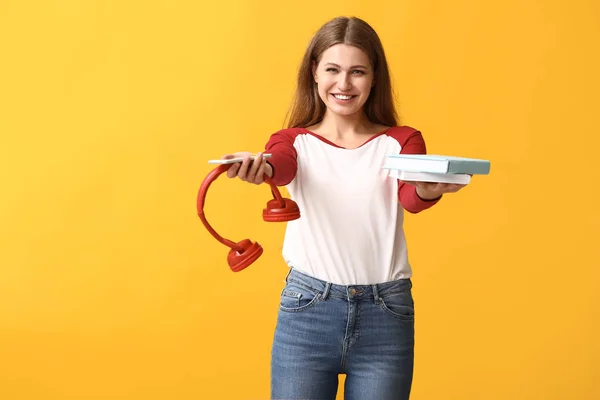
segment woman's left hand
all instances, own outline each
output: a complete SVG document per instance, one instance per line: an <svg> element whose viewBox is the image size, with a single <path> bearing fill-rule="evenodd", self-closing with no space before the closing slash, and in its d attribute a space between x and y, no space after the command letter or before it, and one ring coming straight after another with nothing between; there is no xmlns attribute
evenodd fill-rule
<svg viewBox="0 0 600 400"><path fill-rule="evenodd" d="M430 182L402 181L416 187L416 191L418 196L425 200L433 200L438 198L442 195L448 193L453 193L458 191L468 185L465 184L454 184L448 183Z"/></svg>

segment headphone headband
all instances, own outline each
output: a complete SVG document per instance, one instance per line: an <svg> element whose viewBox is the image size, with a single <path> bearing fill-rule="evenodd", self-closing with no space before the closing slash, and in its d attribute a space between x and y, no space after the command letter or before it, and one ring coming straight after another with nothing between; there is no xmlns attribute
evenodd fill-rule
<svg viewBox="0 0 600 400"><path fill-rule="evenodd" d="M240 271L248 266L257 259L262 254L263 248L257 243L252 243L248 238L237 243L227 239L218 234L207 221L204 211L204 206L208 190L210 186L220 175L228 170L231 165L223 164L213 169L206 177L202 183L198 192L197 199L197 213L202 222L205 227L213 237L226 246L231 248L228 258L230 268L235 272ZM271 179L265 173L264 180L271 187L271 191L274 198L267 203L267 208L263 210L263 219L268 222L282 222L294 220L300 218L300 212L297 205L293 200L282 197L277 187Z"/></svg>

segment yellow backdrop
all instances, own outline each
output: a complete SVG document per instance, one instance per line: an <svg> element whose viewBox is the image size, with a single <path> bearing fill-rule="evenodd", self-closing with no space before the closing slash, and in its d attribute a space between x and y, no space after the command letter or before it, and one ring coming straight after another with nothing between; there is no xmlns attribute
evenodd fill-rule
<svg viewBox="0 0 600 400"><path fill-rule="evenodd" d="M230 2L166 1L3 0L0 5L0 398L8 400L268 399L270 346L285 269L280 254L284 225L263 223L260 212L270 196L268 188L219 179L207 199L207 214L219 232L232 239L253 238L264 246L266 254L247 270L234 275L225 264L227 249L207 235L195 213L196 190L210 169L207 160L237 150L260 151L271 133L281 128L294 86L296 69L309 38L322 23L336 15L357 15L369 21L380 33L389 58L404 123L421 128L431 152L487 158L493 163L490 176L475 178L472 185L422 214L407 217L406 228L413 267L417 318L414 400L598 399L600 257L598 250L598 149L600 5L596 0L503 2L422 0L366 2L342 0L325 2L237 1Z"/></svg>

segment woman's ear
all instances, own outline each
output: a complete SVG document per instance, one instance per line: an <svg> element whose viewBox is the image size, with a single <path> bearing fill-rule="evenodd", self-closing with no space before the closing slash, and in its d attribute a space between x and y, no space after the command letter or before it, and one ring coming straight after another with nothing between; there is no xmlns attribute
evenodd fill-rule
<svg viewBox="0 0 600 400"><path fill-rule="evenodd" d="M314 60L312 63L312 69L311 67L313 79L315 83L318 83L317 75L316 72L317 68L317 64Z"/></svg>

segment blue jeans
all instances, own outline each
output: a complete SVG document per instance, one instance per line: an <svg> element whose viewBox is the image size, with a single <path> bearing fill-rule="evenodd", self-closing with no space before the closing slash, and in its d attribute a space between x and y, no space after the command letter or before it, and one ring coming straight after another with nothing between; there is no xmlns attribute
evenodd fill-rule
<svg viewBox="0 0 600 400"><path fill-rule="evenodd" d="M374 285L349 286L332 284L303 274L291 269L282 292L273 344L271 367L271 400L335 400L338 389L338 374L346 374L344 393L346 400L370 399L385 400L409 400L413 374L414 346L414 308L411 279L406 279Z"/></svg>

